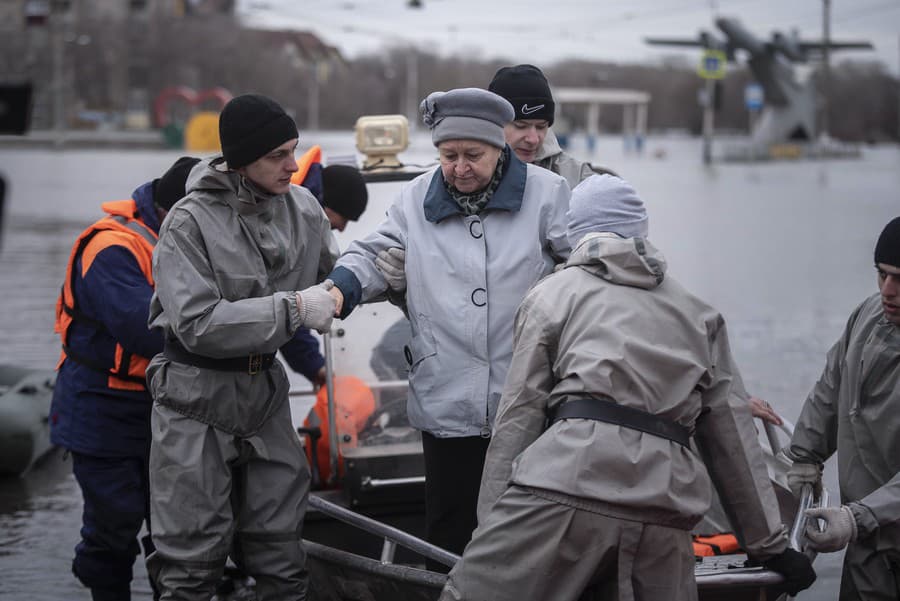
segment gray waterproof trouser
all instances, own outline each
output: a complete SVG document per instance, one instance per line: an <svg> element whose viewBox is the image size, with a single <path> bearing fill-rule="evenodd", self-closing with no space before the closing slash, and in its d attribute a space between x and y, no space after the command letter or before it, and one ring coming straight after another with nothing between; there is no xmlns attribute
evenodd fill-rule
<svg viewBox="0 0 900 601"><path fill-rule="evenodd" d="M591 600L654 601L697 601L697 590L694 577L694 561L690 533L684 530L609 517L537 496L527 489L511 485L498 499L484 523L478 527L461 560L450 573L439 601L514 601L531 600L576 601L588 587Z"/></svg>
<svg viewBox="0 0 900 601"><path fill-rule="evenodd" d="M893 555L883 552L878 552L874 547L876 534L868 538L850 543L847 548L843 564L839 601L900 601L900 549Z"/></svg>
<svg viewBox="0 0 900 601"><path fill-rule="evenodd" d="M162 592L161 600L209 600L223 574L226 558L230 554L238 566L255 578L257 600L305 600L307 587L306 558L301 539L301 531L309 487L309 469L297 435L292 426L289 404L286 400L253 437L239 438L155 403L151 419L153 437L150 459L151 516L156 551L147 560L148 571Z"/></svg>

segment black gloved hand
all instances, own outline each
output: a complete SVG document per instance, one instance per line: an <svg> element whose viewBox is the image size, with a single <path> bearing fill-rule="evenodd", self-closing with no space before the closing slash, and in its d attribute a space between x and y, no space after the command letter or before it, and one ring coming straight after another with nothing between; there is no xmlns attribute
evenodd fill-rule
<svg viewBox="0 0 900 601"><path fill-rule="evenodd" d="M801 552L788 548L782 553L762 562L763 566L784 576L785 580L781 586L783 590L792 596L810 587L816 579L816 574L808 557Z"/></svg>

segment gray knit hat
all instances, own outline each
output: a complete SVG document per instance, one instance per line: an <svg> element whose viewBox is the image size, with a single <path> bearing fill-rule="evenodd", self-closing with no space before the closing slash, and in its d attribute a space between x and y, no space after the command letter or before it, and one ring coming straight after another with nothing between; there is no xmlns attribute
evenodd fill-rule
<svg viewBox="0 0 900 601"><path fill-rule="evenodd" d="M444 92L440 91L429 94L420 105L423 123L432 130L432 141L435 146L446 140L470 139L484 142L500 148L505 146L504 126L514 119L515 112L511 104L499 95L479 88L461 88Z"/></svg>
<svg viewBox="0 0 900 601"><path fill-rule="evenodd" d="M625 238L640 237L645 239L648 235L648 217L643 203L633 188L621 178L607 174L590 176L573 189L568 214L568 238L572 249L587 233L600 232L611 232Z"/></svg>

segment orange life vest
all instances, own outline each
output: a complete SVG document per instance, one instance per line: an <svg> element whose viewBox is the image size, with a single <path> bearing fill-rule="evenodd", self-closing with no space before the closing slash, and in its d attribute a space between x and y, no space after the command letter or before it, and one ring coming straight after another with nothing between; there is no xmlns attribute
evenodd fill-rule
<svg viewBox="0 0 900 601"><path fill-rule="evenodd" d="M113 366L102 365L96 360L74 352L69 348L68 339L69 328L74 321L90 324L101 330L106 330L102 323L83 314L77 307L73 293L76 274L75 266L80 256L82 262L81 277L85 276L97 255L106 248L116 245L124 248L131 252L151 287L155 285L152 275L152 253L159 236L137 218L137 207L134 199L102 203L102 209L109 215L94 223L81 234L74 245L68 262L65 280L56 305L56 320L54 330L61 335L62 351L57 370L66 358L94 369L109 373L108 388L123 390L145 390L145 371L150 359L129 353L117 341Z"/></svg>
<svg viewBox="0 0 900 601"><path fill-rule="evenodd" d="M292 174L291 183L297 185L302 185L307 175L312 164L317 163L321 163L321 158L322 154L320 145L314 145L303 155L297 161L298 171Z"/></svg>
<svg viewBox="0 0 900 601"><path fill-rule="evenodd" d="M709 536L693 536L693 543L694 555L698 557L703 557L719 555L732 554L740 552L740 548L737 538L732 534L725 533Z"/></svg>
<svg viewBox="0 0 900 601"><path fill-rule="evenodd" d="M353 376L336 376L333 380L333 390L336 420L336 432L338 436L338 472L335 482L344 475L345 471L342 449L355 448L358 443L358 436L363 430L368 420L375 410L376 405L373 391L361 380ZM304 423L305 427L319 426L321 435L317 443L311 440L306 446L307 458L312 467L314 457L318 462L317 466L320 482L325 483L331 479L330 456L330 434L327 392L327 388L323 385L318 391L315 405ZM316 453L311 449L316 443Z"/></svg>

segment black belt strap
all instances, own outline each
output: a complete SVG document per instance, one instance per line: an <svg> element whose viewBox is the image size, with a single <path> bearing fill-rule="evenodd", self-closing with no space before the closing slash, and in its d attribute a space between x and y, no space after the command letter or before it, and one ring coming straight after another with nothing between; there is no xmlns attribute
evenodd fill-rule
<svg viewBox="0 0 900 601"><path fill-rule="evenodd" d="M67 360L71 360L93 370L124 380L140 384L146 386L146 378L129 374L127 370L130 360L130 353L127 358L123 358L122 365L118 371L113 370L113 368L105 365L98 361L74 351L67 345L62 346Z"/></svg>
<svg viewBox="0 0 900 601"><path fill-rule="evenodd" d="M634 408L624 406L608 399L592 398L570 400L558 407L552 418L551 424L563 419L591 419L622 426L667 439L689 448L691 432L688 428L674 421Z"/></svg>
<svg viewBox="0 0 900 601"><path fill-rule="evenodd" d="M163 352L164 356L173 361L201 368L223 371L244 372L253 375L269 369L273 365L275 358L275 353L267 354L253 353L246 356L230 358L212 358L187 351L177 340L165 340Z"/></svg>

